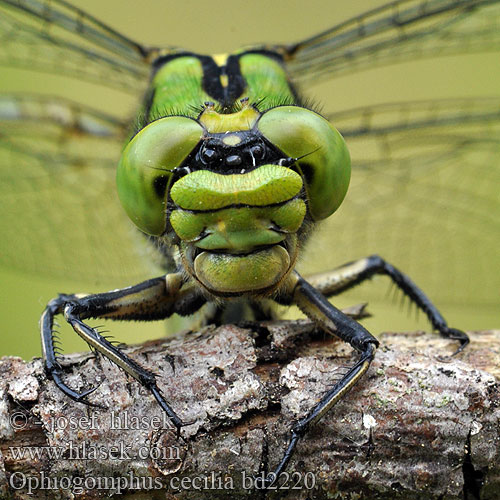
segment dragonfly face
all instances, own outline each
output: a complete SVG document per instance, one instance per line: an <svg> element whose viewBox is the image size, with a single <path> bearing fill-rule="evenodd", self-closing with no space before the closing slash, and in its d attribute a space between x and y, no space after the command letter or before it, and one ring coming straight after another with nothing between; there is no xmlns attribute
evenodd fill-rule
<svg viewBox="0 0 500 500"><path fill-rule="evenodd" d="M201 109L197 117L175 115L156 118L134 136L123 152L117 172L118 193L128 215L140 230L179 248L178 262L191 277L209 293L218 296L250 294L265 295L277 292L295 266L299 250L313 222L329 216L339 207L347 191L350 177L350 158L344 140L331 124L317 113L296 105L293 91L277 61L279 54L267 55L242 52L223 59L222 68L209 56L181 55L162 58L156 62L150 101L145 106L147 115L156 117L160 109L173 108L171 81L188 89L186 99L192 109ZM217 105L212 102L200 103L197 99L206 95L218 99ZM258 103L250 100L261 94L264 85L268 95ZM197 75L198 86L192 83L193 73ZM265 105L265 101L291 104ZM182 80L179 71L190 83Z"/></svg>

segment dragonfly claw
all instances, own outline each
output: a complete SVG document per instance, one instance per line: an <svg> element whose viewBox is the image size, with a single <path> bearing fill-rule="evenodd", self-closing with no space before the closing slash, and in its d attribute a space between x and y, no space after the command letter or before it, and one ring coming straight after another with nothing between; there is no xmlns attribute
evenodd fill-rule
<svg viewBox="0 0 500 500"><path fill-rule="evenodd" d="M59 389L63 392L69 397L75 401L85 404L92 407L96 407L106 409L106 407L97 403L89 402L86 398L96 390L99 388L100 384L96 386L81 392L76 391L69 387L62 379L58 372L53 372L50 374L52 379Z"/></svg>
<svg viewBox="0 0 500 500"><path fill-rule="evenodd" d="M446 329L440 333L451 340L456 340L460 342L460 346L457 349L451 356L452 357L458 354L469 344L470 340L467 334L459 329L446 327Z"/></svg>

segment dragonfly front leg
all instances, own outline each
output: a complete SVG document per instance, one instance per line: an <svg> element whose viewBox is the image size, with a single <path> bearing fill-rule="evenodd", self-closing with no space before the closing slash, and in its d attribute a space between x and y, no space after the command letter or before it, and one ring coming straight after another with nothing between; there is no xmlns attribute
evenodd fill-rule
<svg viewBox="0 0 500 500"><path fill-rule="evenodd" d="M285 468L289 461L300 438L306 433L309 426L317 422L341 399L348 393L367 370L374 357L375 351L379 343L364 327L335 307L317 290L295 272L290 278L288 290L291 290L292 301L310 318L321 328L348 343L360 353L360 357L353 367L325 394L316 406L303 418L298 421L292 429L290 441L283 457L276 468L266 479L266 487L271 486Z"/></svg>
<svg viewBox="0 0 500 500"><path fill-rule="evenodd" d="M462 351L469 342L469 338L465 332L449 326L439 311L421 289L406 275L377 255L372 256L348 263L330 272L308 276L308 281L323 294L328 297L339 294L372 277L376 274L383 274L388 276L404 294L424 312L435 329L439 331L442 336L453 340L457 340L461 343L454 355Z"/></svg>
<svg viewBox="0 0 500 500"><path fill-rule="evenodd" d="M178 430L183 426L182 422L165 400L156 383L155 374L145 369L92 328L81 321L88 318L103 318L129 320L155 320L167 318L173 313L186 314L194 312L205 302L190 285L183 285L181 274L170 274L165 276L149 280L134 286L101 294L89 295L61 295L50 302L42 315L40 322L42 345L46 371L48 375L62 391L73 400L90 404L85 398L97 388L94 388L80 392L75 391L62 380L63 370L57 359L54 347L53 329L54 317L58 314L64 314L65 319L80 336L93 348L105 356L138 381L151 392Z"/></svg>

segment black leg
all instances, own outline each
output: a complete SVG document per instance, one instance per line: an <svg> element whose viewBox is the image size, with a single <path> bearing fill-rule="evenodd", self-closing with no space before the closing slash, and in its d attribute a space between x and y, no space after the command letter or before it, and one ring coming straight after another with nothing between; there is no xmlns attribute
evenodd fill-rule
<svg viewBox="0 0 500 500"><path fill-rule="evenodd" d="M378 342L364 327L332 305L326 298L296 273L290 278L296 282L289 289L293 287L292 300L302 311L323 329L347 342L360 353L360 358L356 363L342 378L334 387L325 394L317 405L303 418L298 421L292 429L289 443L283 457L274 471L267 476L264 487L270 487L285 468L291 457L299 440L307 431L310 425L318 421L341 399L348 393L368 369L373 359Z"/></svg>
<svg viewBox="0 0 500 500"><path fill-rule="evenodd" d="M183 423L165 400L157 385L154 373L145 369L102 336L94 329L85 324L81 319L92 318L103 318L133 320L151 320L168 318L172 313L188 314L197 310L205 301L191 285L183 285L181 275L173 274L147 281L132 287L105 293L92 295L61 295L49 303L40 320L43 353L47 374L65 394L76 401L91 404L85 398L95 390L95 387L78 393L62 381L63 370L57 359L54 347L53 329L54 317L63 313L66 320L78 334L93 348L105 356L137 380L152 393L179 431Z"/></svg>
<svg viewBox="0 0 500 500"><path fill-rule="evenodd" d="M426 314L433 327L443 336L450 339L459 341L460 345L454 355L460 352L469 342L469 337L462 331L448 326L442 315L425 294L411 279L396 268L377 255L373 255L344 265L328 273L324 273L308 277L312 285L326 296L333 296L353 287L377 274L387 274L403 293Z"/></svg>

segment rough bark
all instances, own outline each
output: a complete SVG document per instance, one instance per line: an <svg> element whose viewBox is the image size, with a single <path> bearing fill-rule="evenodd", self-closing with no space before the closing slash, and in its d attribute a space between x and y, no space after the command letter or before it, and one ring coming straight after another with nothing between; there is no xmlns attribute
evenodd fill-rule
<svg viewBox="0 0 500 500"><path fill-rule="evenodd" d="M104 407L91 407L71 401L46 378L40 358L28 362L10 356L0 360L0 498L62 498L97 499L121 492L123 498L143 499L260 498L261 494L249 487L252 480L264 467L272 468L283 454L292 420L304 415L357 357L350 347L314 330L308 320L206 328L177 337L126 348L129 355L158 374L158 384L173 408L187 424L178 439L150 393L112 364L89 353L65 356L66 381L77 390L101 383L89 400ZM301 440L279 491L270 492L266 498L315 499L331 498L410 499L499 499L500 492L500 331L471 332L472 343L462 354L449 358L456 344L427 333L388 333L381 336L381 346L370 369L353 391Z"/></svg>

